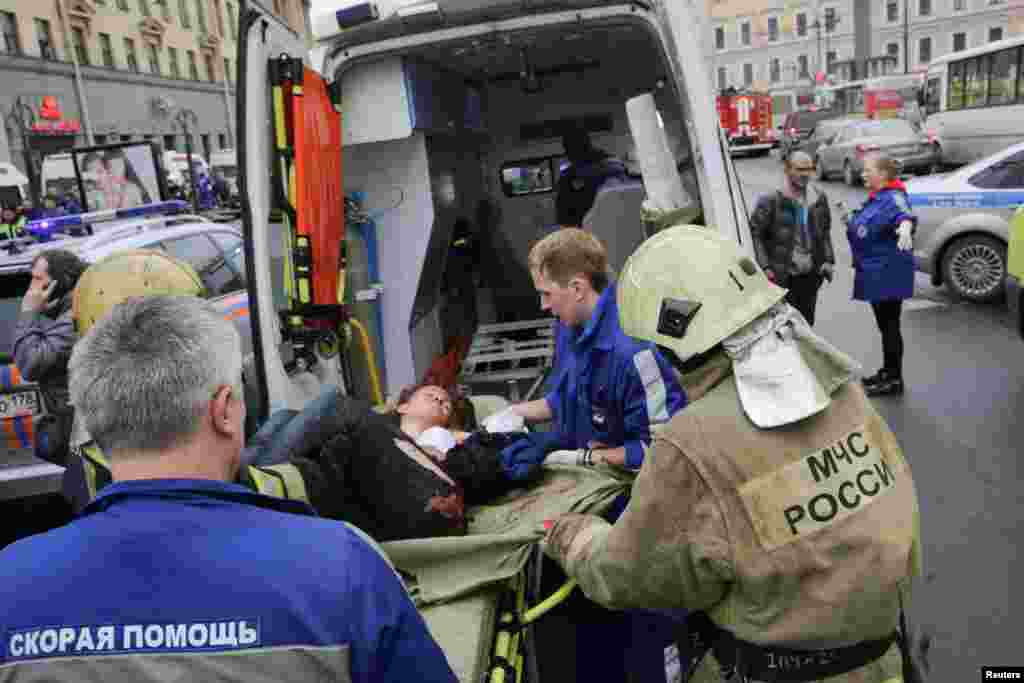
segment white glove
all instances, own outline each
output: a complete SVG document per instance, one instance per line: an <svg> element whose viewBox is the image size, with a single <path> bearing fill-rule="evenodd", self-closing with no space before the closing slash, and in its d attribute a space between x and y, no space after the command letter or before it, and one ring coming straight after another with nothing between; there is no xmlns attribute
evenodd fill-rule
<svg viewBox="0 0 1024 683"><path fill-rule="evenodd" d="M910 251L913 247L913 240L912 233L913 227L911 221L907 220L903 220L900 224L897 230L898 240L898 248L903 251Z"/></svg>
<svg viewBox="0 0 1024 683"><path fill-rule="evenodd" d="M488 432L495 433L502 433L523 431L525 427L525 421L523 417L515 413L510 407L486 418L483 422L483 426Z"/></svg>
<svg viewBox="0 0 1024 683"><path fill-rule="evenodd" d="M573 450L561 450L553 451L545 456L544 464L571 465L577 466L584 465L584 455L585 451L582 449L575 449Z"/></svg>

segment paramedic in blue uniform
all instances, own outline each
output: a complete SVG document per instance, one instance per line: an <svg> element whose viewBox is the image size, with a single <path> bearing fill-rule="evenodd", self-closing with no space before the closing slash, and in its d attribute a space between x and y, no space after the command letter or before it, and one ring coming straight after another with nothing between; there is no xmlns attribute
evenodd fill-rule
<svg viewBox="0 0 1024 683"><path fill-rule="evenodd" d="M635 471L640 469L651 440L651 426L666 422L687 403L671 366L653 344L626 337L619 325L615 285L610 279L605 248L593 234L578 228L566 228L545 237L532 248L529 258L530 270L544 310L555 314L568 331L552 392L542 399L513 405L511 410L529 422L553 421L552 432L543 432L544 437L512 447L512 460L522 462L542 460L549 451L575 449L587 463L605 463ZM625 680L626 670L638 674L641 681L664 681L663 645L657 639L663 636L671 643L670 630L655 617L613 615L594 605L587 606L588 618L578 620L577 680ZM625 507L625 498L614 507L610 516L614 520Z"/></svg>
<svg viewBox="0 0 1024 683"><path fill-rule="evenodd" d="M915 265L913 254L913 236L918 219L911 213L907 189L898 177L899 167L890 157L875 153L864 160L864 181L870 192L868 201L848 218L847 234L851 247L855 271L854 299L870 303L882 337L884 365L876 374L862 381L869 396L902 394L904 390L902 367L904 348L900 322L903 300L913 297Z"/></svg>
<svg viewBox="0 0 1024 683"><path fill-rule="evenodd" d="M221 680L226 681L456 681L455 676L393 569L365 534L343 523L317 518L305 503L262 496L232 482L239 469L244 437L241 341L234 327L200 298L161 295L128 299L95 324L75 347L70 366L71 396L87 429L109 457L114 480L70 525L16 542L0 552L0 675L4 680L111 681Z"/></svg>
<svg viewBox="0 0 1024 683"><path fill-rule="evenodd" d="M605 152L594 147L587 132L583 128L573 127L563 132L562 143L570 164L560 175L556 187L556 222L563 227L581 227L585 216L593 205L598 191L603 183L610 178L626 179L627 175L625 165Z"/></svg>

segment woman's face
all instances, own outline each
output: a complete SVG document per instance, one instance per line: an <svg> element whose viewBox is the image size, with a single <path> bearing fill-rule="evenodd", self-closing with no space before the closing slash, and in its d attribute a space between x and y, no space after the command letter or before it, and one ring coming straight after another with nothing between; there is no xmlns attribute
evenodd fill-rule
<svg viewBox="0 0 1024 683"><path fill-rule="evenodd" d="M888 180L878 168L877 163L873 160L866 160L863 173L865 184L869 190L876 191L882 188Z"/></svg>
<svg viewBox="0 0 1024 683"><path fill-rule="evenodd" d="M407 402L399 405L397 410L401 414L428 420L438 426L446 426L452 410L452 404L449 394L442 388L437 386L429 385L418 389Z"/></svg>

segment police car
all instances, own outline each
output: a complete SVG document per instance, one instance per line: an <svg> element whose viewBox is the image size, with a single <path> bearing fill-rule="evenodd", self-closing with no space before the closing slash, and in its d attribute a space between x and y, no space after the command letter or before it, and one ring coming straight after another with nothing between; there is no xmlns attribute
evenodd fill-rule
<svg viewBox="0 0 1024 683"><path fill-rule="evenodd" d="M1024 204L1024 143L1020 143L949 174L916 178L907 183L912 209L920 220L915 241L915 257L918 269L931 275L934 285L946 284L958 297L975 302L993 302L1003 297L1007 270L1007 247L1009 236L1009 222L1016 208Z"/></svg>
<svg viewBox="0 0 1024 683"><path fill-rule="evenodd" d="M51 237L47 242L30 238L0 245L0 430L0 502L58 491L62 468L41 461L33 455L34 425L47 409L35 384L24 381L13 361L13 340L22 298L30 285L32 260L44 250L59 248L75 252L86 262L95 262L113 253L129 249L161 249L193 266L202 279L214 305L235 323L243 339L243 348L251 349L251 341L242 236L238 227L213 222L199 216L179 213L188 206L184 202L170 201L128 209L62 217L28 224ZM67 233L89 231L94 234L75 237Z"/></svg>

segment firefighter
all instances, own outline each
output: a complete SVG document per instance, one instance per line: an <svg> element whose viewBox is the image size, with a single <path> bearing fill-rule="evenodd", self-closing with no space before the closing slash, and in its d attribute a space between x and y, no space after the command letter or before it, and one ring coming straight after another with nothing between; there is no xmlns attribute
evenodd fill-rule
<svg viewBox="0 0 1024 683"><path fill-rule="evenodd" d="M857 364L820 337L784 301L785 294L738 247L705 227L677 226L646 240L625 265L618 289L622 331L672 351L691 404L658 430L633 488L630 504L614 525L594 516L570 514L556 520L545 538L545 549L593 600L613 608L687 609L693 612L687 623L694 665L692 681L816 681L874 683L913 678L908 654L901 663L902 605L911 578L920 572L918 504L910 469L892 432L856 382Z"/></svg>

